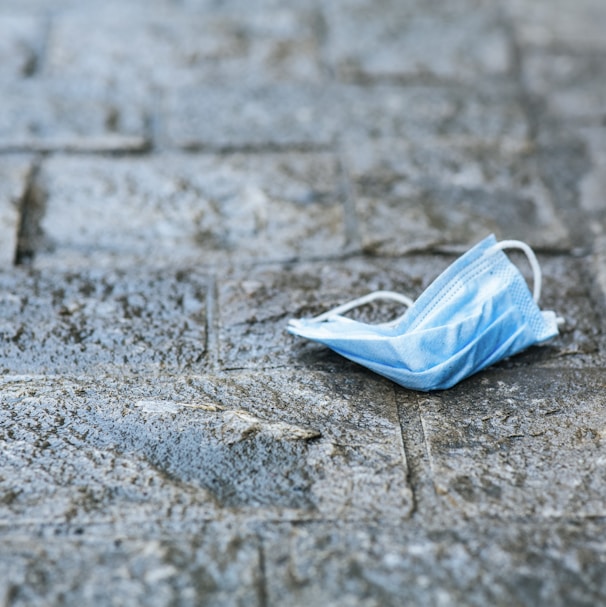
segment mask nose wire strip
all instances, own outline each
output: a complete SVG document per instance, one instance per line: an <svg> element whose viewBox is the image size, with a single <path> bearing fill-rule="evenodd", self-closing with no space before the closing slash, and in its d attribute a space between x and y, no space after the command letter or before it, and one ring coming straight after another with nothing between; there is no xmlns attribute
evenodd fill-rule
<svg viewBox="0 0 606 607"><path fill-rule="evenodd" d="M506 240L498 242L485 252L487 254L494 250L514 249L518 249L524 252L529 262L533 272L533 300L538 304L540 299L542 286L542 274L540 266L535 254L531 247L527 244L521 241L515 240Z"/></svg>
<svg viewBox="0 0 606 607"><path fill-rule="evenodd" d="M336 307L313 318L311 320L320 322L328 319L369 303L378 299L384 299L398 302L408 307L413 305L413 300L406 296L393 291L376 291L368 294L345 303ZM383 324L387 325L395 323L400 320L401 316L394 320Z"/></svg>

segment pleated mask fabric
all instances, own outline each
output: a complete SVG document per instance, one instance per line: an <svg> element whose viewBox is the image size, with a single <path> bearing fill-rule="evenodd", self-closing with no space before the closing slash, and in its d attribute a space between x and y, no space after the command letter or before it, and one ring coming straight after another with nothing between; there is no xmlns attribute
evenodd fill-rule
<svg viewBox="0 0 606 607"><path fill-rule="evenodd" d="M390 292L376 292L333 309L314 318L289 321L288 332L324 344L343 356L384 376L407 388L422 391L447 389L473 374L532 345L544 342L558 335L558 325L561 321L553 311L540 311L538 304L541 288L541 271L535 255L527 244L517 241L498 242L491 234L454 262L413 302L405 296ZM394 299L410 306L404 315L392 322L375 325L352 320L342 313L379 298ZM530 292L524 277L503 251L509 248L519 248L527 255L534 272L534 293Z"/></svg>

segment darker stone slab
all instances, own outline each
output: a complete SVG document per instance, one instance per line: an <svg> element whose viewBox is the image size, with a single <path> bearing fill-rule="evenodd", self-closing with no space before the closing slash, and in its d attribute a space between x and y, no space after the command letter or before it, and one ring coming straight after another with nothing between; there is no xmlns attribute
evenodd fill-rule
<svg viewBox="0 0 606 607"><path fill-rule="evenodd" d="M464 382L454 389L423 398L418 404L427 442L434 484L444 508L453 508L472 517L481 515L517 517L591 518L604 516L603 500L602 447L604 422L602 369L578 370L525 368L512 371L489 371Z"/></svg>
<svg viewBox="0 0 606 607"><path fill-rule="evenodd" d="M155 373L203 367L205 358L207 278L196 272L112 271L93 270L81 273L35 272L17 271L13 273L5 272L0 278L2 286L2 345L0 367L5 374L65 373L94 375L101 372L138 373Z"/></svg>

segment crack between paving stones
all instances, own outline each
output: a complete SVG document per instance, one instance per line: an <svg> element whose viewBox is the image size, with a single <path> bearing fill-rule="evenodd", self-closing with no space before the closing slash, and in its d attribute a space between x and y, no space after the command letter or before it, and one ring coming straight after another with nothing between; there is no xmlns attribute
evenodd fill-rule
<svg viewBox="0 0 606 607"><path fill-rule="evenodd" d="M208 284L206 302L206 341L205 346L208 358L208 363L211 371L216 372L219 370L220 349L219 328L220 319L219 316L219 308L217 279L215 275L211 275L208 280Z"/></svg>
<svg viewBox="0 0 606 607"><path fill-rule="evenodd" d="M422 506L426 502L425 512L429 515L432 508L430 492L435 496L434 472L432 466L424 423L420 410L421 404L417 396L414 403L406 406L398 404L398 413L404 449L407 460L408 470L407 478L413 495L413 508L410 514L410 518L416 518L422 515ZM408 421L404 419L402 413L404 408L411 413Z"/></svg>
<svg viewBox="0 0 606 607"><path fill-rule="evenodd" d="M414 460L406 438L409 433L405 428L405 424L403 421L395 389L394 390L394 396L396 403L396 410L400 432L399 432L402 454L405 462L406 470L406 481L410 489L412 502L409 517L412 519L417 512L419 499L417 492L417 482L416 475L413 471L412 461ZM418 414L417 410L414 414Z"/></svg>
<svg viewBox="0 0 606 607"><path fill-rule="evenodd" d="M269 604L267 582L267 574L265 553L266 552L262 536L257 536L259 543L258 554L259 562L260 582L258 590L259 607L267 607Z"/></svg>
<svg viewBox="0 0 606 607"><path fill-rule="evenodd" d="M19 203L19 220L16 249L14 255L14 266L28 266L32 263L42 236L40 224L44 211L46 201L44 195L37 182L40 166L39 162L34 162L27 177L26 185Z"/></svg>

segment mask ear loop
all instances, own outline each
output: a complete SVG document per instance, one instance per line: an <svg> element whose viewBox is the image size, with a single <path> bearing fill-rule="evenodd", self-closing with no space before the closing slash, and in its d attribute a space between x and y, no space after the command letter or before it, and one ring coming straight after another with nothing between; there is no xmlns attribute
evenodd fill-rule
<svg viewBox="0 0 606 607"><path fill-rule="evenodd" d="M505 240L497 243L485 252L489 253L494 250L517 249L524 252L529 262L533 272L533 300L538 304L540 299L542 286L542 274L540 266L535 254L531 247L527 244L521 241L515 240Z"/></svg>
<svg viewBox="0 0 606 607"><path fill-rule="evenodd" d="M542 272L537 258L533 250L527 243L516 240L505 240L497 243L487 250L488 253L494 250L517 249L523 251L529 262L533 272L533 299L538 306L542 288ZM565 324L565 319L559 316L555 319L559 327Z"/></svg>
<svg viewBox="0 0 606 607"><path fill-rule="evenodd" d="M413 300L406 296L393 291L375 291L340 305L309 320L317 322L324 321L352 310L367 304L378 299L382 299L395 301L409 307L413 305ZM374 325L374 326L387 327L397 324L403 318L404 314L391 321L384 323Z"/></svg>

